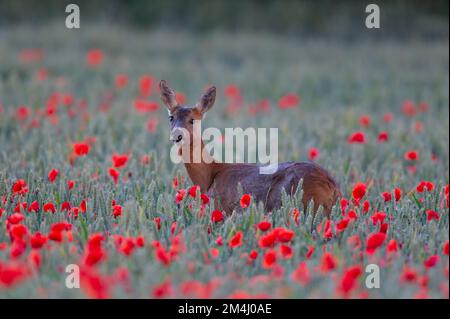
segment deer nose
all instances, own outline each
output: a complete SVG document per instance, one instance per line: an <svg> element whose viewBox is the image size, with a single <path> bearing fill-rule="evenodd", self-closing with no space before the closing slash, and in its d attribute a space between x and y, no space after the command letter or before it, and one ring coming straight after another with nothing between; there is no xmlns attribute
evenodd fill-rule
<svg viewBox="0 0 450 319"><path fill-rule="evenodd" d="M176 143L180 142L183 138L183 133L181 129L176 128L174 129L173 129L171 133L170 138L171 141Z"/></svg>

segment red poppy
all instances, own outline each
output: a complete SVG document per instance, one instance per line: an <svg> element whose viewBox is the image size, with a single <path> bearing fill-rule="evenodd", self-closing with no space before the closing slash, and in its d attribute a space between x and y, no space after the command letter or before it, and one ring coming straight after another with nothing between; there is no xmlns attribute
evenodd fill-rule
<svg viewBox="0 0 450 319"><path fill-rule="evenodd" d="M427 217L427 221L436 220L437 222L440 218L439 214L436 212L432 210L428 210L426 211Z"/></svg>
<svg viewBox="0 0 450 319"><path fill-rule="evenodd" d="M366 242L366 252L368 255L372 255L384 242L386 238L386 234L379 232L369 235L369 236Z"/></svg>
<svg viewBox="0 0 450 319"><path fill-rule="evenodd" d="M358 203L359 203L361 199L365 196L366 192L366 184L365 184L361 182L355 184L352 192L352 196L355 202Z"/></svg>
<svg viewBox="0 0 450 319"><path fill-rule="evenodd" d="M395 239L391 239L387 245L386 248L388 253L393 253L398 251L398 244L396 240Z"/></svg>
<svg viewBox="0 0 450 319"><path fill-rule="evenodd" d="M383 192L382 195L383 199L384 197L384 202L390 202L392 199L392 194L388 192Z"/></svg>
<svg viewBox="0 0 450 319"><path fill-rule="evenodd" d="M50 172L48 174L48 179L50 182L54 182L59 173L59 170L58 170L54 168L52 168Z"/></svg>
<svg viewBox="0 0 450 319"><path fill-rule="evenodd" d="M28 210L30 212L38 212L40 208L39 205L38 201L34 201L29 205Z"/></svg>
<svg viewBox="0 0 450 319"><path fill-rule="evenodd" d="M387 142L389 140L389 136L388 132L384 131L383 131L378 134L378 142L383 143L383 142Z"/></svg>
<svg viewBox="0 0 450 319"><path fill-rule="evenodd" d="M218 210L215 210L212 212L211 219L214 223L217 223L223 220L224 216L222 212Z"/></svg>
<svg viewBox="0 0 450 319"><path fill-rule="evenodd" d="M120 205L114 205L112 208L112 212L114 217L116 218L121 216L122 212L122 206Z"/></svg>
<svg viewBox="0 0 450 319"><path fill-rule="evenodd" d="M306 262L301 262L292 274L292 279L297 282L301 284L306 285L310 282L310 272L307 266Z"/></svg>
<svg viewBox="0 0 450 319"><path fill-rule="evenodd" d="M208 195L206 194L201 194L200 197L203 205L207 205L210 201L210 199Z"/></svg>
<svg viewBox="0 0 450 319"><path fill-rule="evenodd" d="M117 184L120 176L120 172L113 167L110 167L108 171L108 172L110 176L113 180L115 184Z"/></svg>
<svg viewBox="0 0 450 319"><path fill-rule="evenodd" d="M262 231L266 231L270 229L271 227L271 223L267 221L260 221L262 222L258 223L258 228Z"/></svg>
<svg viewBox="0 0 450 319"><path fill-rule="evenodd" d="M71 180L70 179L67 183L67 186L69 190L73 189L73 188L75 185L75 181Z"/></svg>
<svg viewBox="0 0 450 319"><path fill-rule="evenodd" d="M372 122L370 116L368 115L364 115L360 116L359 120L359 124L363 127L368 127L370 126Z"/></svg>
<svg viewBox="0 0 450 319"><path fill-rule="evenodd" d="M242 237L243 235L241 231L238 231L231 239L229 242L229 244L230 248L234 248L238 247L242 245Z"/></svg>
<svg viewBox="0 0 450 319"><path fill-rule="evenodd" d="M116 154L112 155L112 157L113 167L118 168L126 166L127 163L129 158L129 155L125 154Z"/></svg>
<svg viewBox="0 0 450 319"><path fill-rule="evenodd" d="M240 204L242 208L246 208L250 205L251 197L249 194L243 194L240 200Z"/></svg>
<svg viewBox="0 0 450 319"><path fill-rule="evenodd" d="M414 117L416 114L416 109L414 103L410 100L405 100L402 105L402 111L404 115L410 117Z"/></svg>
<svg viewBox="0 0 450 319"><path fill-rule="evenodd" d="M188 192L189 196L193 197L191 198L196 198L197 194L197 190L200 190L200 187L197 185L193 185L189 190Z"/></svg>
<svg viewBox="0 0 450 319"><path fill-rule="evenodd" d="M237 85L233 84L228 84L230 85L225 86L224 90L224 94L227 98L234 99L239 98L241 95L240 91Z"/></svg>
<svg viewBox="0 0 450 319"><path fill-rule="evenodd" d="M306 258L309 259L311 258L315 250L315 247L312 245L310 245L306 254Z"/></svg>
<svg viewBox="0 0 450 319"><path fill-rule="evenodd" d="M268 269L273 267L276 263L277 259L277 255L275 250L267 250L264 255L263 257L262 264L263 268L264 268Z"/></svg>
<svg viewBox="0 0 450 319"><path fill-rule="evenodd" d="M407 266L404 266L401 276L401 281L406 282L414 282L417 280L418 276L416 270Z"/></svg>
<svg viewBox="0 0 450 319"><path fill-rule="evenodd" d="M439 255L433 255L424 261L424 267L428 269L432 268L436 265L440 258Z"/></svg>
<svg viewBox="0 0 450 319"><path fill-rule="evenodd" d="M422 193L426 190L429 192L432 192L434 189L434 184L432 182L426 181L421 181L417 186L416 188L417 192Z"/></svg>
<svg viewBox="0 0 450 319"><path fill-rule="evenodd" d="M349 136L347 141L351 144L355 143L359 144L363 144L366 142L366 138L364 132L354 132Z"/></svg>
<svg viewBox="0 0 450 319"><path fill-rule="evenodd" d="M155 255L158 261L165 266L169 266L171 261L170 256L170 254L161 246L160 246L156 248Z"/></svg>
<svg viewBox="0 0 450 319"><path fill-rule="evenodd" d="M288 229L282 228L277 228L273 230L276 234L277 240L278 240L283 243L286 243L290 241L294 236L294 231Z"/></svg>
<svg viewBox="0 0 450 319"><path fill-rule="evenodd" d="M30 115L31 112L27 106L26 106L23 105L18 107L15 113L17 120L22 121L26 120Z"/></svg>
<svg viewBox="0 0 450 319"><path fill-rule="evenodd" d="M288 93L279 99L278 104L279 108L282 109L287 109L295 107L299 105L300 103L300 97L297 95L293 93Z"/></svg>
<svg viewBox="0 0 450 319"><path fill-rule="evenodd" d="M10 224L17 224L21 222L21 221L25 219L25 216L19 213L13 213L7 219Z"/></svg>
<svg viewBox="0 0 450 319"><path fill-rule="evenodd" d="M331 253L327 252L322 256L321 263L321 269L323 272L327 272L335 269L337 265L336 259L335 258Z"/></svg>
<svg viewBox="0 0 450 319"><path fill-rule="evenodd" d="M255 260L258 256L258 251L254 250L252 250L249 254L249 258L253 260Z"/></svg>
<svg viewBox="0 0 450 319"><path fill-rule="evenodd" d="M447 240L443 247L443 253L448 256L449 254L449 241Z"/></svg>
<svg viewBox="0 0 450 319"><path fill-rule="evenodd" d="M404 154L404 158L409 161L415 161L419 160L419 155L418 151L414 150L410 150L412 151L408 151Z"/></svg>
<svg viewBox="0 0 450 319"><path fill-rule="evenodd" d="M396 202L400 201L402 197L402 192L400 188L395 188L394 191L394 197Z"/></svg>
<svg viewBox="0 0 450 319"><path fill-rule="evenodd" d="M154 83L154 79L152 76L148 75L144 75L140 77L139 82L139 88L140 96L145 98L151 95L152 88Z"/></svg>
<svg viewBox="0 0 450 319"><path fill-rule="evenodd" d="M53 213L57 212L56 211L56 209L53 203L49 202L43 205L43 211L45 212L49 212L49 211Z"/></svg>
<svg viewBox="0 0 450 319"><path fill-rule="evenodd" d="M358 278L361 276L362 272L362 268L359 266L351 266L345 270L340 280L338 288L341 293L346 296L353 290L354 290L357 283Z"/></svg>
<svg viewBox="0 0 450 319"><path fill-rule="evenodd" d="M89 153L90 147L88 143L84 142L78 142L73 144L73 150L75 155L80 157L83 156L87 155Z"/></svg>
<svg viewBox="0 0 450 319"><path fill-rule="evenodd" d="M22 179L18 179L14 184L12 188L13 193L16 194L24 195L25 194L28 192L28 188L27 183Z"/></svg>
<svg viewBox="0 0 450 319"><path fill-rule="evenodd" d="M286 245L280 245L280 252L283 258L287 259L292 257L293 255L293 251L291 247L292 246Z"/></svg>
<svg viewBox="0 0 450 319"><path fill-rule="evenodd" d="M308 153L309 155L309 160L313 161L317 159L319 156L319 150L317 148L313 147L311 148L310 148Z"/></svg>
<svg viewBox="0 0 450 319"><path fill-rule="evenodd" d="M89 66L94 67L96 67L102 64L104 57L102 50L98 49L92 49L90 50L89 50L86 56L86 62Z"/></svg>
<svg viewBox="0 0 450 319"><path fill-rule="evenodd" d="M35 249L39 249L43 247L47 241L47 237L42 235L40 232L37 232L31 236L30 241L31 247Z"/></svg>
<svg viewBox="0 0 450 319"><path fill-rule="evenodd" d="M385 218L386 218L386 214L385 213L380 211L381 212L378 212L374 213L371 217L373 225L376 225L378 223L382 224Z"/></svg>
<svg viewBox="0 0 450 319"><path fill-rule="evenodd" d="M4 263L0 261L0 287L4 287L9 288L15 286L24 280L28 276L28 272L25 267L15 264L10 264Z"/></svg>
<svg viewBox="0 0 450 319"><path fill-rule="evenodd" d="M118 74L115 79L115 84L118 89L121 89L127 86L129 81L128 76L125 74Z"/></svg>
<svg viewBox="0 0 450 319"><path fill-rule="evenodd" d="M175 202L178 204L182 201L186 193L186 190L182 189L178 190L177 189L177 193L175 197Z"/></svg>
<svg viewBox="0 0 450 319"><path fill-rule="evenodd" d="M393 121L394 117L394 115L392 113L388 112L389 113L385 113L383 116L383 121L387 123L389 123Z"/></svg>

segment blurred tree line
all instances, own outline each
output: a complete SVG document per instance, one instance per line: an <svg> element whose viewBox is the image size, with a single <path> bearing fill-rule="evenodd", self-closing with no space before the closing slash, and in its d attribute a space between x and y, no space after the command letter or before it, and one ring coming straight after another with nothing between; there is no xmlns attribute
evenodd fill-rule
<svg viewBox="0 0 450 319"><path fill-rule="evenodd" d="M38 24L56 20L65 21L65 6L71 2L80 5L82 23L93 22L123 24L139 28L154 28L158 27L184 29L199 32L205 32L218 29L233 31L242 30L255 31L268 31L281 34L324 35L350 38L363 34L367 31L364 24L366 15L365 8L370 3L377 3L381 9L381 29L375 31L377 36L423 37L427 38L448 37L449 0L424 1L420 0L343 0L339 1L325 0L307 1L289 0L128 0L0 0L0 26L25 23Z"/></svg>

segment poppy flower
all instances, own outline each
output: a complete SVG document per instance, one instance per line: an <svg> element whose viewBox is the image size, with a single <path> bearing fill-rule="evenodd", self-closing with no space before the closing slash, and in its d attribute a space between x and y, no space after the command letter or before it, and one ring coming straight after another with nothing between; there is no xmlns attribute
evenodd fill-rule
<svg viewBox="0 0 450 319"><path fill-rule="evenodd" d="M297 95L293 93L288 93L280 98L278 102L278 105L280 109L287 109L295 107L299 105L300 103L300 97Z"/></svg>
<svg viewBox="0 0 450 319"><path fill-rule="evenodd" d="M195 198L197 194L197 190L201 189L200 188L198 185L194 185L189 189L188 193L190 197L191 196L193 198Z"/></svg>
<svg viewBox="0 0 450 319"><path fill-rule="evenodd" d="M277 238L280 242L285 243L289 242L294 236L294 231L288 229L282 228L277 228L275 231L277 235Z"/></svg>
<svg viewBox="0 0 450 319"><path fill-rule="evenodd" d="M166 267L170 265L171 261L170 254L164 249L165 248L161 246L157 248L156 249L155 254L156 258L162 265L166 266Z"/></svg>
<svg viewBox="0 0 450 319"><path fill-rule="evenodd" d="M113 215L116 218L121 216L122 212L122 206L120 205L114 205L112 209Z"/></svg>
<svg viewBox="0 0 450 319"><path fill-rule="evenodd" d="M35 249L39 249L43 247L43 246L47 241L47 237L43 235L39 232L37 232L30 237L30 241L31 247Z"/></svg>
<svg viewBox="0 0 450 319"><path fill-rule="evenodd" d="M18 121L25 121L31 114L31 113L28 107L23 105L18 107L15 113L15 115Z"/></svg>
<svg viewBox="0 0 450 319"><path fill-rule="evenodd" d="M206 194L201 194L200 197L203 205L207 205L210 201L210 199L208 195Z"/></svg>
<svg viewBox="0 0 450 319"><path fill-rule="evenodd" d="M258 243L261 248L266 248L274 246L275 242L276 242L277 236L275 232L273 231L260 237Z"/></svg>
<svg viewBox="0 0 450 319"><path fill-rule="evenodd" d="M241 231L238 231L231 239L229 242L229 246L230 248L234 248L238 247L242 245L242 237L243 235Z"/></svg>
<svg viewBox="0 0 450 319"><path fill-rule="evenodd" d="M313 161L317 159L319 156L319 150L317 148L313 147L309 149L308 154L309 160Z"/></svg>
<svg viewBox="0 0 450 319"><path fill-rule="evenodd" d="M152 88L154 84L154 80L153 76L149 75L144 75L140 77L139 82L139 90L140 96L145 98L146 97L150 96L152 92Z"/></svg>
<svg viewBox="0 0 450 319"><path fill-rule="evenodd" d="M73 150L75 155L79 157L81 157L86 155L89 153L90 147L88 143L84 142L78 142L73 144Z"/></svg>
<svg viewBox="0 0 450 319"><path fill-rule="evenodd" d="M367 200L363 202L363 211L364 213L368 213L370 209L370 202Z"/></svg>
<svg viewBox="0 0 450 319"><path fill-rule="evenodd" d="M249 258L253 260L255 260L258 256L258 251L254 250L252 250L249 254Z"/></svg>
<svg viewBox="0 0 450 319"><path fill-rule="evenodd" d="M363 127L369 127L371 125L372 121L370 116L368 115L364 115L360 116L359 120L359 124Z"/></svg>
<svg viewBox="0 0 450 319"><path fill-rule="evenodd" d="M154 218L154 222L155 224L157 229L160 230L161 226L161 219L160 217L156 217Z"/></svg>
<svg viewBox="0 0 450 319"><path fill-rule="evenodd" d="M335 269L337 265L336 259L335 258L331 253L327 252L322 256L321 263L321 269L323 272L327 272Z"/></svg>
<svg viewBox="0 0 450 319"><path fill-rule="evenodd" d="M217 223L223 220L224 216L222 212L218 210L214 210L211 215L211 220L215 223Z"/></svg>
<svg viewBox="0 0 450 319"><path fill-rule="evenodd" d="M374 254L377 249L383 244L386 238L386 234L379 232L369 235L369 236L366 242L366 252L369 256L370 255Z"/></svg>
<svg viewBox="0 0 450 319"><path fill-rule="evenodd" d="M354 132L348 137L347 142L351 144L363 144L366 142L366 138L364 132Z"/></svg>
<svg viewBox="0 0 450 319"><path fill-rule="evenodd" d="M386 247L388 253L393 253L398 251L398 244L396 240L395 239L391 239L388 243Z"/></svg>
<svg viewBox="0 0 450 319"><path fill-rule="evenodd" d="M367 188L366 189L366 184L360 182L355 184L352 192L352 196L355 202L358 203L359 203L361 199L365 196Z"/></svg>
<svg viewBox="0 0 450 319"><path fill-rule="evenodd" d="M307 262L301 262L298 266L294 271L291 276L293 280L303 285L307 285L310 281L310 272L306 263Z"/></svg>
<svg viewBox="0 0 450 319"><path fill-rule="evenodd" d="M70 179L67 183L67 186L69 190L73 189L73 188L75 185L75 181L71 180Z"/></svg>
<svg viewBox="0 0 450 319"><path fill-rule="evenodd" d="M394 191L394 197L396 202L400 201L402 197L402 192L400 188L395 188Z"/></svg>
<svg viewBox="0 0 450 319"><path fill-rule="evenodd" d="M346 296L353 290L354 290L357 283L358 278L362 275L362 270L361 266L351 266L346 269L343 274L340 280L338 288L341 293Z"/></svg>
<svg viewBox="0 0 450 319"><path fill-rule="evenodd" d="M376 225L378 223L382 224L385 218L386 218L386 214L385 213L380 211L381 212L378 212L374 213L371 217L373 225Z"/></svg>
<svg viewBox="0 0 450 319"><path fill-rule="evenodd" d="M401 278L400 278L402 282L414 282L417 280L418 276L416 270L405 265L402 271Z"/></svg>
<svg viewBox="0 0 450 319"><path fill-rule="evenodd" d="M306 258L309 259L311 258L315 250L315 247L312 245L310 245L306 254Z"/></svg>
<svg viewBox="0 0 450 319"><path fill-rule="evenodd" d="M30 212L38 212L40 208L39 205L38 201L34 201L29 205L28 210Z"/></svg>
<svg viewBox="0 0 450 319"><path fill-rule="evenodd" d="M55 213L56 211L55 205L53 203L49 202L43 205L43 211L46 212L50 212Z"/></svg>
<svg viewBox="0 0 450 319"><path fill-rule="evenodd" d="M439 214L436 212L432 210L428 210L426 211L427 217L427 221L436 220L437 222L440 218Z"/></svg>
<svg viewBox="0 0 450 319"><path fill-rule="evenodd" d="M129 158L129 155L125 154L116 154L112 155L112 157L113 167L118 168L126 166L127 163Z"/></svg>
<svg viewBox="0 0 450 319"><path fill-rule="evenodd" d="M383 131L378 134L378 138L377 139L379 143L387 142L389 140L389 136L388 132L384 131Z"/></svg>
<svg viewBox="0 0 450 319"><path fill-rule="evenodd" d="M19 213L14 213L10 215L7 220L8 220L9 223L14 225L19 223L26 218L25 217L25 216Z"/></svg>
<svg viewBox="0 0 450 319"><path fill-rule="evenodd" d="M129 81L128 76L125 74L118 74L115 79L115 84L118 89L121 89L127 86Z"/></svg>
<svg viewBox="0 0 450 319"><path fill-rule="evenodd" d="M176 193L175 200L176 204L179 204L183 199L186 193L186 190L182 189L178 190L177 191L177 195Z"/></svg>
<svg viewBox="0 0 450 319"><path fill-rule="evenodd" d="M18 179L14 184L12 188L13 193L16 194L24 195L25 194L28 192L28 188L27 183L22 179Z"/></svg>
<svg viewBox="0 0 450 319"><path fill-rule="evenodd" d="M411 100L405 100L402 105L402 111L405 116L410 117L414 117L416 114L416 108L414 104Z"/></svg>
<svg viewBox="0 0 450 319"><path fill-rule="evenodd" d="M242 208L246 208L250 205L251 197L249 194L243 194L240 200L240 204Z"/></svg>
<svg viewBox="0 0 450 319"><path fill-rule="evenodd" d="M432 182L426 181L421 181L417 186L416 188L417 192L422 193L426 190L429 192L432 192L434 189L434 184Z"/></svg>
<svg viewBox="0 0 450 319"><path fill-rule="evenodd" d="M59 173L59 170L58 170L54 168L52 168L50 172L48 174L48 179L50 182L54 182Z"/></svg>
<svg viewBox="0 0 450 319"><path fill-rule="evenodd" d="M443 249L443 253L448 256L449 254L449 241L447 240L448 241L444 244Z"/></svg>
<svg viewBox="0 0 450 319"><path fill-rule="evenodd" d="M439 255L433 255L424 261L424 267L428 269L432 268L436 265L440 258Z"/></svg>
<svg viewBox="0 0 450 319"><path fill-rule="evenodd" d="M265 231L269 230L271 227L271 223L267 221L260 221L262 222L258 223L258 228L262 231L264 232Z"/></svg>
<svg viewBox="0 0 450 319"><path fill-rule="evenodd" d="M103 51L99 49L90 49L86 55L86 63L91 67L97 67L102 64L104 57Z"/></svg>
<svg viewBox="0 0 450 319"><path fill-rule="evenodd" d="M383 199L384 197L384 202L390 202L392 199L392 194L388 192L383 192L382 195Z"/></svg>
<svg viewBox="0 0 450 319"><path fill-rule="evenodd" d="M395 116L391 113L389 112L384 114L383 115L383 121L386 123L391 123L393 121L394 117Z"/></svg>
<svg viewBox="0 0 450 319"><path fill-rule="evenodd" d="M407 151L404 155L404 158L409 161L415 161L419 160L419 155L418 151L414 150L409 150L411 151Z"/></svg>
<svg viewBox="0 0 450 319"><path fill-rule="evenodd" d="M117 184L120 176L120 172L113 167L110 167L108 171L108 172L110 176L113 180L115 184Z"/></svg>
<svg viewBox="0 0 450 319"><path fill-rule="evenodd" d="M280 245L280 252L282 257L286 259L288 259L292 257L293 255L293 251L291 247L292 246L286 245Z"/></svg>
<svg viewBox="0 0 450 319"><path fill-rule="evenodd" d="M237 85L233 84L228 84L224 89L224 94L227 98L234 99L239 98L241 95L241 93Z"/></svg>
<svg viewBox="0 0 450 319"><path fill-rule="evenodd" d="M277 260L277 255L275 250L269 250L267 251L266 251L263 257L262 264L263 268L267 269L272 268L275 264Z"/></svg>
<svg viewBox="0 0 450 319"><path fill-rule="evenodd" d="M0 261L0 287L12 288L22 282L28 276L28 272L25 267L21 265L4 263Z"/></svg>

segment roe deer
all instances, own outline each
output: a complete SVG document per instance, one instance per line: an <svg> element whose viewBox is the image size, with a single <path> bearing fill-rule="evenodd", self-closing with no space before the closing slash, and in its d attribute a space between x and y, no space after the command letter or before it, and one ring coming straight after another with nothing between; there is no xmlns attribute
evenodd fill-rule
<svg viewBox="0 0 450 319"><path fill-rule="evenodd" d="M179 105L176 100L175 93L163 79L160 83L160 91L162 101L168 109L171 134L170 139L175 143L181 143L185 137L182 132L189 134L188 142L179 148L179 154L183 159L188 174L194 184L199 185L202 193L206 193L214 200L216 209L224 211L228 214L232 213L234 209L239 209L238 183L240 183L244 193L250 194L256 202L263 202L265 209L271 211L281 206L282 189L289 195L293 195L301 179L303 179L303 203L305 208L312 199L315 212L321 205L326 215L330 214L332 207L341 195L338 185L326 170L314 163L308 162L289 162L278 164L278 169L272 174L260 174L260 164L220 163L210 156L208 152L203 152L204 144L199 135L193 133L193 124L195 120L202 120L204 115L214 105L216 94L216 87L210 87L195 106L191 107ZM201 162L191 161L195 151L202 151ZM183 152L189 148L189 158L185 158ZM200 145L201 150L193 150L194 144ZM201 140L194 143L196 138Z"/></svg>

